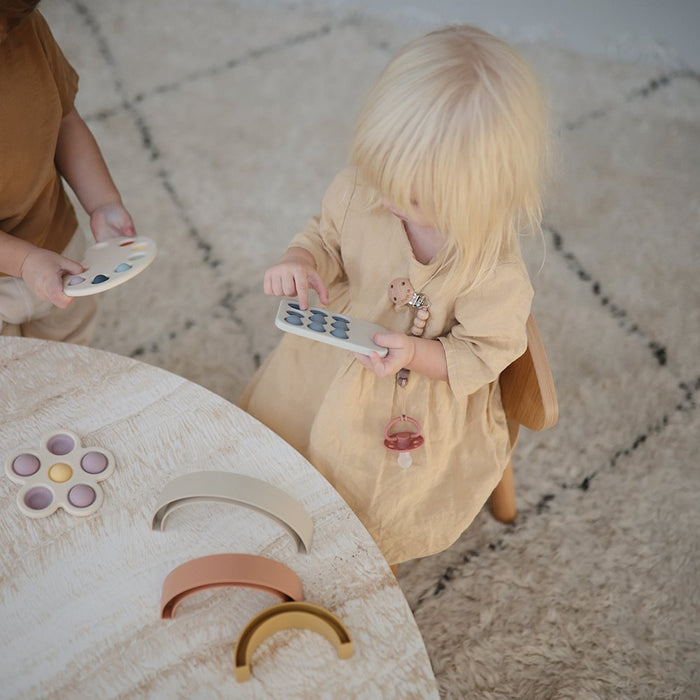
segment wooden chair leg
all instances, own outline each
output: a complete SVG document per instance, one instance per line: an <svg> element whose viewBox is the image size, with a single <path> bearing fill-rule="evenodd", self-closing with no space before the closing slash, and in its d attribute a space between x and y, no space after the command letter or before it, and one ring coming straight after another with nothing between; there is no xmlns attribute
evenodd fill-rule
<svg viewBox="0 0 700 700"><path fill-rule="evenodd" d="M509 523L513 521L517 514L512 463L513 462L509 461L504 472L501 480L492 493L490 497L490 505L493 516L499 521L505 523Z"/></svg>
<svg viewBox="0 0 700 700"><path fill-rule="evenodd" d="M490 505L493 516L499 521L505 523L509 523L513 521L517 514L517 509L515 495L514 480L512 462L512 458L508 463L503 473L501 480L492 493L490 497ZM513 421L508 421L508 427L510 444L512 453L518 438L520 425Z"/></svg>

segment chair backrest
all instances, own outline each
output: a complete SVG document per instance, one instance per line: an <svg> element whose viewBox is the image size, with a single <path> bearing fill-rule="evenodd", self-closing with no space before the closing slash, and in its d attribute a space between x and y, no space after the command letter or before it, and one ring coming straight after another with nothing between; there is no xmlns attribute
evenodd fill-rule
<svg viewBox="0 0 700 700"><path fill-rule="evenodd" d="M499 380L503 406L508 420L536 431L547 429L556 424L558 417L558 403L552 374L542 340L536 323L531 313L527 321L527 348L524 354L507 367L501 374Z"/></svg>

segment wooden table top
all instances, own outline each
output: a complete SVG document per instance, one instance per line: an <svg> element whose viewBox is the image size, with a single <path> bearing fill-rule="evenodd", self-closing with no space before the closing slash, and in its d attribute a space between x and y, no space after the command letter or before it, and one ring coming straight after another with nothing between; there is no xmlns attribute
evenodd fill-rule
<svg viewBox="0 0 700 700"><path fill-rule="evenodd" d="M368 533L334 490L308 462L272 432L226 400L178 376L131 359L88 348L29 339L0 337L0 456L4 465L13 450L38 448L43 435L67 429L87 445L113 453L116 470L100 484L105 498L97 512L82 518L60 508L48 517L29 518L20 511L16 499L21 486L2 474L0 480L0 674L3 698L222 697L437 697L436 684L421 636L402 592ZM255 615L280 601L267 592L244 587L227 587L197 592L181 602L173 619L160 619L160 601L164 578L176 567L197 557L225 553L245 553L271 558L291 568L301 579L306 600L335 614L346 626L355 644L352 658L340 660L331 642L308 629L284 629L268 637L251 656L251 679L239 684L234 678L233 653L239 634ZM302 504L315 523L310 552L299 552L288 532L276 521L256 511L222 502L195 502L172 512L162 532L150 529L159 494L173 478L196 471L223 471L255 477L282 489Z"/></svg>

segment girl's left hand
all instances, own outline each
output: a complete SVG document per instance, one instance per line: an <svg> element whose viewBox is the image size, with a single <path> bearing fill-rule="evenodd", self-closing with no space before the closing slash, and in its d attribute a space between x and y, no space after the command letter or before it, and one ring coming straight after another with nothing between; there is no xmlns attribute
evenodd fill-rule
<svg viewBox="0 0 700 700"><path fill-rule="evenodd" d="M389 350L385 357L381 358L376 352L372 352L369 356L358 353L353 353L358 362L368 369L372 371L379 377L384 377L392 375L410 364L415 355L416 346L414 337L399 333L376 333L372 339L376 344L385 347Z"/></svg>
<svg viewBox="0 0 700 700"><path fill-rule="evenodd" d="M90 214L90 224L92 232L96 241L100 242L110 238L122 236L133 237L136 235L135 227L131 216L121 203L109 203L98 207Z"/></svg>

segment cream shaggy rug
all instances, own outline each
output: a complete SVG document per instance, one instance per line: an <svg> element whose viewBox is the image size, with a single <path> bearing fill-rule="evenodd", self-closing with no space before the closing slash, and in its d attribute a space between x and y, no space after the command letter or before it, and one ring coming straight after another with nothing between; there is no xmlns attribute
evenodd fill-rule
<svg viewBox="0 0 700 700"><path fill-rule="evenodd" d="M457 543L442 554L402 566L399 578L423 635L444 698L700 698L700 509L699 504L700 390L700 75L670 61L642 64L578 55L538 42L522 45L550 90L560 155L547 199L544 266L540 243L527 246L536 289L535 312L549 352L560 400L560 423L548 432L524 435L516 453L516 483L520 514L512 527L496 523L485 509ZM255 3L220 0L45 0L41 6L81 79L78 107L95 133L140 232L159 242L159 257L147 273L104 296L96 346L169 369L235 401L258 364L280 339L272 321L276 304L261 293L261 275L317 206L325 187L344 162L350 129L360 98L394 49L431 27L415 21L409 25L300 0Z"/></svg>

